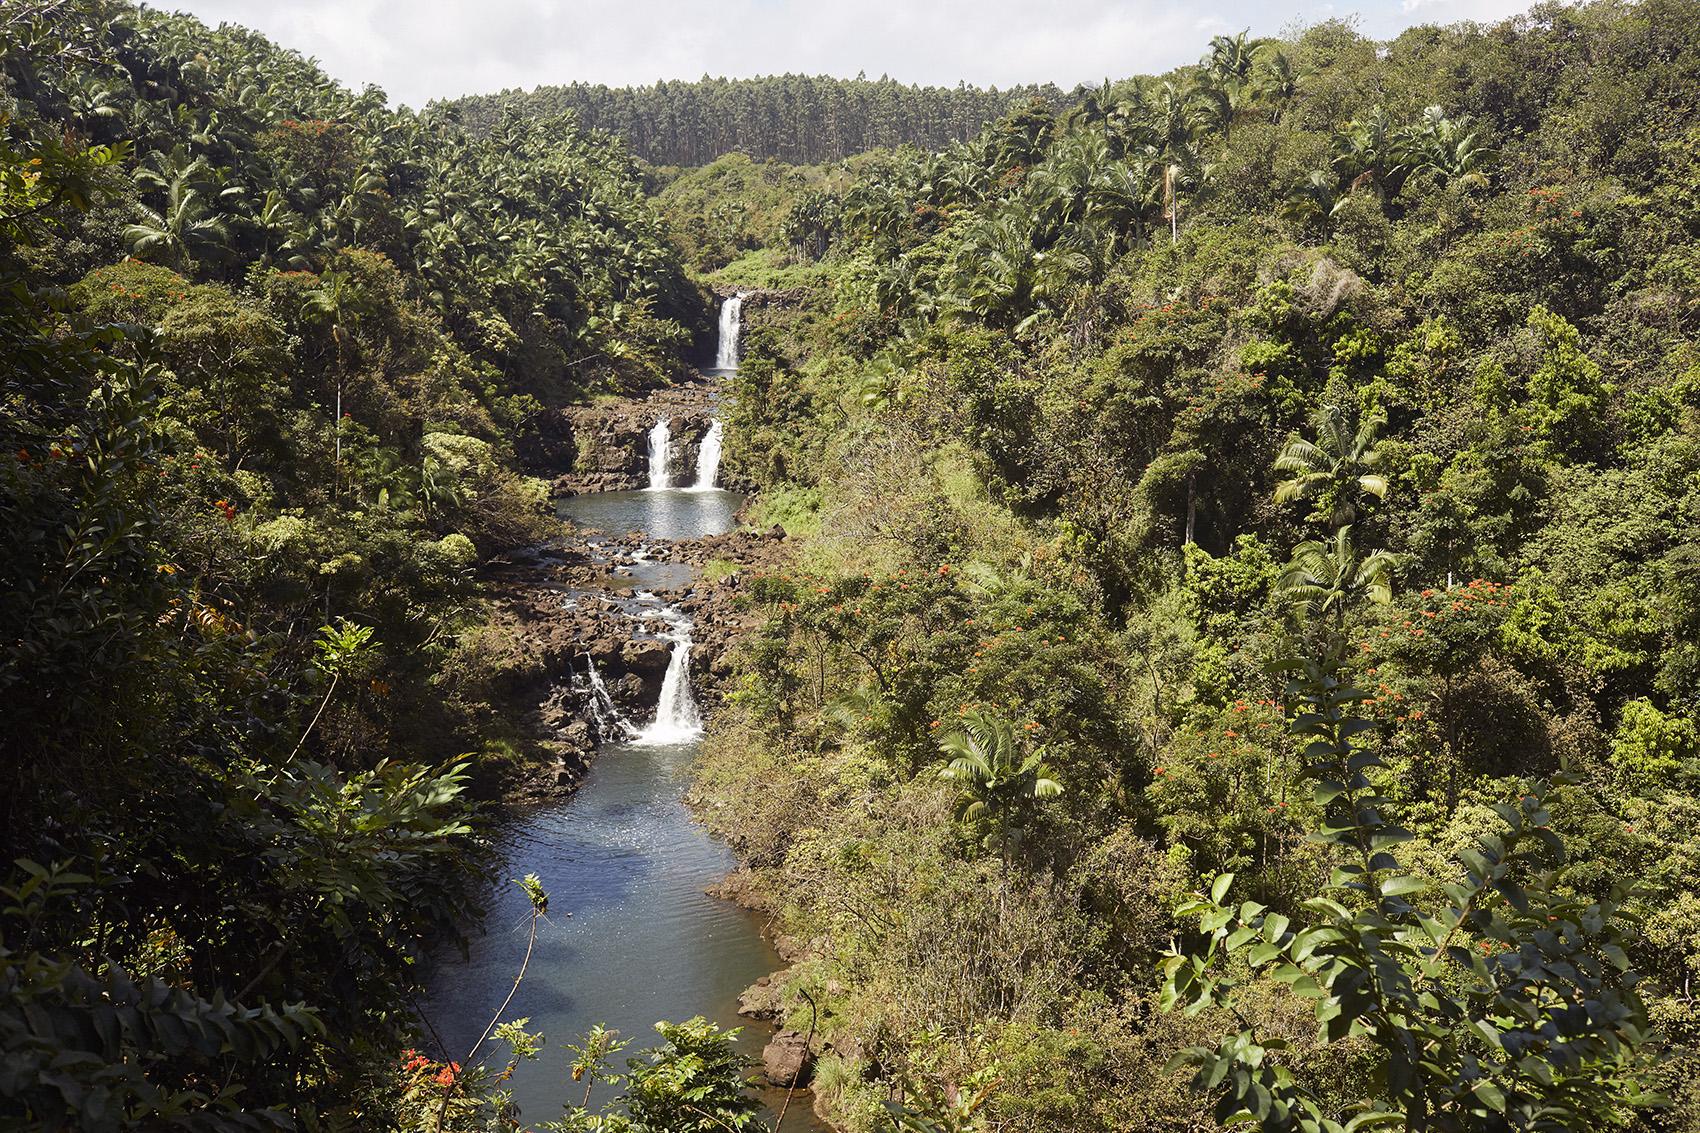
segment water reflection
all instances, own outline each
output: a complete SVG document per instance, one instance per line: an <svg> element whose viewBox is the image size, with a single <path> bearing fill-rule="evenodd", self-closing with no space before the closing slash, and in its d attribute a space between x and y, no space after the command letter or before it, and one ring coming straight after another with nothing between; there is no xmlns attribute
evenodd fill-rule
<svg viewBox="0 0 1700 1133"><path fill-rule="evenodd" d="M735 525L735 515L744 498L741 494L721 489L695 490L681 488L656 491L637 491L594 493L564 498L557 502L557 513L581 528L593 528L613 536L639 531L656 540L677 540L698 538L731 530Z"/></svg>

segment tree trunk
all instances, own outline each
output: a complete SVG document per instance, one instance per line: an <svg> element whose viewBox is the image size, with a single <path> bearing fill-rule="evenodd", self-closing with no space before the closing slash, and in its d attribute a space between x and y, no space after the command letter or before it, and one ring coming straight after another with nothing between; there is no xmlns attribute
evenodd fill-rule
<svg viewBox="0 0 1700 1133"><path fill-rule="evenodd" d="M1196 472L1189 474L1187 488L1187 509L1183 545L1192 545L1194 541L1196 514L1197 510L1196 489Z"/></svg>

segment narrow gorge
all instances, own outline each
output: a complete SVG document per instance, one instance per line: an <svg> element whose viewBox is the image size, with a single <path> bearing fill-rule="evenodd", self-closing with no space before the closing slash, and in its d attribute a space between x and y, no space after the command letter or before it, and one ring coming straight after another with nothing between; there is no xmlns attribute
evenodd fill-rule
<svg viewBox="0 0 1700 1133"><path fill-rule="evenodd" d="M743 495L717 486L724 431L717 386L706 382L681 403L679 393L602 408L599 419L580 417L611 450L613 437L642 438L643 484L560 496L556 508L573 536L536 547L508 567L507 602L541 668L534 726L557 751L557 773L536 788L537 801L501 828L484 935L473 940L467 957L441 960L427 1009L450 1050L472 1044L525 961L528 899L509 879L535 874L546 880L552 901L512 1010L554 1041L569 1042L600 1023L643 1045L656 1021L700 1014L724 1026L739 1026L740 994L783 964L758 915L710 893L737 865L731 852L693 819L684 797L726 650L741 626L731 598L739 588L738 568L772 557L776 536L737 530ZM558 1112L569 1090L557 1068L524 1062L511 1083L523 1113ZM714 378L735 371L741 295L723 303ZM770 1033L758 1023L740 1039L743 1050L758 1063ZM809 1129L807 1107L798 1105L787 1120L791 1128ZM731 571L712 584L702 577L709 560ZM604 459L611 472L628 462Z"/></svg>

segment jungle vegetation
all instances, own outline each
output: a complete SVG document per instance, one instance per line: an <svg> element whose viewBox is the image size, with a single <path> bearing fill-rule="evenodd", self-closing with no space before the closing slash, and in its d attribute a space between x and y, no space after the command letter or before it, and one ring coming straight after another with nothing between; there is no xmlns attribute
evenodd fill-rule
<svg viewBox="0 0 1700 1133"><path fill-rule="evenodd" d="M246 31L104 0L27 0L0 8L0 603L0 1126L23 1129L395 1128L407 1118L421 957L478 924L467 893L487 861L476 804L502 794L534 765L536 738L498 710L503 684L533 665L488 625L475 571L488 558L556 531L545 484L528 471L557 461L544 410L593 393L657 385L679 371L710 314L668 241L635 162L615 140L558 123L512 121L477 139L439 116L391 112L381 91L347 92L302 58ZM458 1070L433 1065L429 1076L438 1128ZM709 1048L722 1039L685 1028L677 1041Z"/></svg>
<svg viewBox="0 0 1700 1133"><path fill-rule="evenodd" d="M678 124L667 152L548 98L393 111L253 34L103 0L27 0L0 10L5 100L0 137L0 502L6 525L0 667L0 1117L25 1127L516 1129L499 1065L458 1065L419 1034L416 959L477 921L466 883L486 866L477 805L522 771L529 741L499 709L500 681L528 663L485 624L477 566L551 528L539 472L567 457L545 409L674 380L709 328L708 285L750 289L725 467L756 494L748 519L792 533L783 567L722 577L753 617L695 789L779 929L809 946L782 980L788 1022L821 1038L817 1104L849 1131L1448 1130L1699 1129L1700 541L1700 7L1692 0L1555 4L1493 26L1420 27L1380 44L1336 20L1271 40L1218 36L1194 65L1055 98L902 102L805 153L798 110L761 143L709 130L693 83L605 98L636 122ZM640 1054L595 1031L574 1048L575 1075L620 1081L624 1107L560 1114L562 1129L759 1129L725 1033L690 1019ZM537 1039L512 1019L495 1031L516 1060L537 1056ZM889 125L924 108L936 135ZM550 880L524 879L539 916Z"/></svg>
<svg viewBox="0 0 1700 1133"><path fill-rule="evenodd" d="M873 153L795 190L779 248L748 252L713 277L773 294L750 299L727 461L763 489L756 518L786 524L799 548L789 568L744 581L763 619L711 738L700 791L787 933L816 945L789 974L794 1026L817 1022L825 1043L816 1096L847 1129L1193 1130L1246 1121L1261 1129L1695 1129L1696 830L1700 510L1699 9L1687 2L1606 0L1484 26L1418 27L1385 44L1331 21L1277 40L1218 36L1194 65L1016 109L970 141Z"/></svg>

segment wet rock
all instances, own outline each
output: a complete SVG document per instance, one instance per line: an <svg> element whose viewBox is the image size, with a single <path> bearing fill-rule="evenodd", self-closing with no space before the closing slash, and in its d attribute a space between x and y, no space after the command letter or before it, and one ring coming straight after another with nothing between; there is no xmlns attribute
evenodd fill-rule
<svg viewBox="0 0 1700 1133"><path fill-rule="evenodd" d="M769 1083L780 1089L807 1083L813 1066L813 1056L808 1047L807 1036L801 1031L785 1030L777 1033L764 1049L762 1055L763 1073Z"/></svg>
<svg viewBox="0 0 1700 1133"><path fill-rule="evenodd" d="M620 661L628 674L634 674L644 678L658 679L663 676L671 658L671 648L666 642L650 639L637 639L626 642L620 652Z"/></svg>
<svg viewBox="0 0 1700 1133"><path fill-rule="evenodd" d="M670 464L680 485L690 483L701 444L717 411L718 392L709 384L689 384L654 390L641 400L627 400L604 405L570 407L559 412L552 428L567 435L574 455L570 470L556 477L553 488L561 495L642 488L648 485L648 439L650 431L660 418L668 418L671 432Z"/></svg>

